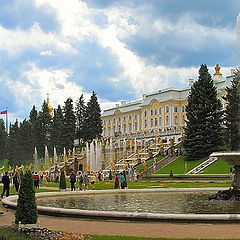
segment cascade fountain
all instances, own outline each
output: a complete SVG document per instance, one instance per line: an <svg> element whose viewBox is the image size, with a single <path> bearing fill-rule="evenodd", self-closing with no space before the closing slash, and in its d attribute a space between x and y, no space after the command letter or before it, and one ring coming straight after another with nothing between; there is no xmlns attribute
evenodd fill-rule
<svg viewBox="0 0 240 240"><path fill-rule="evenodd" d="M47 145L45 147L45 151L44 160L46 169L48 169L50 166L49 157Z"/></svg>
<svg viewBox="0 0 240 240"><path fill-rule="evenodd" d="M37 171L38 171L39 164L38 163L38 156L37 149L35 146L34 151L33 157L34 163L33 162L34 168L34 172Z"/></svg>
<svg viewBox="0 0 240 240"><path fill-rule="evenodd" d="M96 139L96 146L95 144L96 152L95 150L96 154L96 167L95 171L99 171L101 169L102 163L102 145L101 141L97 141Z"/></svg>
<svg viewBox="0 0 240 240"><path fill-rule="evenodd" d="M91 171L95 171L96 169L96 157L95 150L95 146L96 144L94 139L90 144L90 169Z"/></svg>
<svg viewBox="0 0 240 240"><path fill-rule="evenodd" d="M66 148L64 146L63 155L63 160L65 164L67 160L66 157L67 159L66 154Z"/></svg>
<svg viewBox="0 0 240 240"><path fill-rule="evenodd" d="M56 147L54 147L54 154L53 159L55 164L58 162L57 155Z"/></svg>
<svg viewBox="0 0 240 240"><path fill-rule="evenodd" d="M86 158L87 166L87 170L90 171L90 153L89 144L90 143L86 142Z"/></svg>

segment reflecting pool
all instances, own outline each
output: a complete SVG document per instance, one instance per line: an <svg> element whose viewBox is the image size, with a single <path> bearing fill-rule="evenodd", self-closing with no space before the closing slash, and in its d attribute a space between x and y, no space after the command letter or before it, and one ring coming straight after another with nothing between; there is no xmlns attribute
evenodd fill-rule
<svg viewBox="0 0 240 240"><path fill-rule="evenodd" d="M227 201L213 200L209 201L208 197L217 191L185 191L183 192L156 192L122 193L79 195L70 196L66 195L67 196L37 198L37 205L42 206L62 208L88 210L108 211L131 212L139 212L162 213L194 213L201 214L205 213L209 214L222 213L240 213L240 201Z"/></svg>

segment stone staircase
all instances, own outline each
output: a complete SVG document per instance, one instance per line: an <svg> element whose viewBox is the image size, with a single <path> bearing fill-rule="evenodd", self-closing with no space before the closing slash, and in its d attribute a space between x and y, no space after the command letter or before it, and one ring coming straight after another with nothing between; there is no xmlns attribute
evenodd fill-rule
<svg viewBox="0 0 240 240"><path fill-rule="evenodd" d="M208 159L200 164L199 165L188 172L185 174L190 175L194 175L199 173L204 169L213 163L219 158L216 157L209 157Z"/></svg>

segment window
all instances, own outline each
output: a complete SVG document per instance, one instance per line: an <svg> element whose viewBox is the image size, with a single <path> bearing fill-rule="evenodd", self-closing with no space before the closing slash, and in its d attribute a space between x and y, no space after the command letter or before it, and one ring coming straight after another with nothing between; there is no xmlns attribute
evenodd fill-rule
<svg viewBox="0 0 240 240"><path fill-rule="evenodd" d="M126 125L123 126L123 131L126 132Z"/></svg>
<svg viewBox="0 0 240 240"><path fill-rule="evenodd" d="M178 107L176 105L174 108L174 112L178 112Z"/></svg>
<svg viewBox="0 0 240 240"><path fill-rule="evenodd" d="M174 119L174 124L177 125L178 125L178 117L176 115Z"/></svg>
<svg viewBox="0 0 240 240"><path fill-rule="evenodd" d="M151 109L151 117L153 114L153 109Z"/></svg>
<svg viewBox="0 0 240 240"><path fill-rule="evenodd" d="M144 128L147 128L147 120L145 120L144 123Z"/></svg>
<svg viewBox="0 0 240 240"><path fill-rule="evenodd" d="M132 126L133 125L129 124L129 132L133 131L132 130Z"/></svg>
<svg viewBox="0 0 240 240"><path fill-rule="evenodd" d="M182 112L185 112L185 106L182 106Z"/></svg>
<svg viewBox="0 0 240 240"><path fill-rule="evenodd" d="M162 110L160 106L159 110L159 114L161 114Z"/></svg>
<svg viewBox="0 0 240 240"><path fill-rule="evenodd" d="M144 114L145 118L147 115L147 111L145 109Z"/></svg>
<svg viewBox="0 0 240 240"><path fill-rule="evenodd" d="M151 127L153 127L153 119L151 119Z"/></svg>
<svg viewBox="0 0 240 240"><path fill-rule="evenodd" d="M159 119L155 118L155 128L158 124L158 120Z"/></svg>
<svg viewBox="0 0 240 240"><path fill-rule="evenodd" d="M158 109L156 107L155 111L155 115L158 115Z"/></svg>
<svg viewBox="0 0 240 240"><path fill-rule="evenodd" d="M162 124L162 118L160 116L159 121L159 126L163 125Z"/></svg>
<svg viewBox="0 0 240 240"><path fill-rule="evenodd" d="M169 116L167 116L166 119L166 125L169 125Z"/></svg>
<svg viewBox="0 0 240 240"><path fill-rule="evenodd" d="M139 124L135 123L135 131L139 130L138 129L138 125Z"/></svg>
<svg viewBox="0 0 240 240"><path fill-rule="evenodd" d="M170 112L169 111L169 107L167 105L166 109L166 113Z"/></svg>

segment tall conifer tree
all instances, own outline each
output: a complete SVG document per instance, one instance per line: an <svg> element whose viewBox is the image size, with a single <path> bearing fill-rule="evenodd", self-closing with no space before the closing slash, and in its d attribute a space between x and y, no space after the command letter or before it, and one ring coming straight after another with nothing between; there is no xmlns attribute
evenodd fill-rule
<svg viewBox="0 0 240 240"><path fill-rule="evenodd" d="M5 127L4 122L1 118L0 120L0 160L6 159L7 157L7 135Z"/></svg>
<svg viewBox="0 0 240 240"><path fill-rule="evenodd" d="M9 161L11 165L14 164L20 164L21 162L19 160L19 147L22 142L20 141L19 140L19 123L17 119L14 124L10 124L10 128L8 140L8 147Z"/></svg>
<svg viewBox="0 0 240 240"><path fill-rule="evenodd" d="M64 145L66 148L67 149L72 149L74 145L75 135L76 123L76 119L74 111L73 102L74 101L70 98L69 98L65 101L65 105L63 109L64 115L64 129L63 133L64 139Z"/></svg>
<svg viewBox="0 0 240 240"><path fill-rule="evenodd" d="M57 109L54 109L53 124L51 132L51 139L50 143L52 147L56 147L58 155L63 153L64 143L64 118L61 106L59 104Z"/></svg>
<svg viewBox="0 0 240 240"><path fill-rule="evenodd" d="M84 138L84 120L86 108L84 100L83 94L77 99L76 104L76 109L75 107L76 116L76 137L79 141L79 145L81 140L82 139Z"/></svg>
<svg viewBox="0 0 240 240"><path fill-rule="evenodd" d="M240 70L236 69L234 78L233 78L231 86L226 88L227 94L225 98L227 104L226 106L225 117L225 121L226 125L228 142L229 142L231 150L238 150L240 146L239 139L240 141Z"/></svg>
<svg viewBox="0 0 240 240"><path fill-rule="evenodd" d="M38 149L40 156L44 157L44 152L45 146L48 146L50 142L50 134L51 130L52 118L49 112L48 106L46 101L44 100L42 107L42 109L39 113L38 119L38 123L39 139L39 144Z"/></svg>
<svg viewBox="0 0 240 240"><path fill-rule="evenodd" d="M86 112L85 110L84 126L83 128L85 132L84 140L88 140L90 141L96 138L96 137L100 137L102 133L102 127L101 112L100 105L99 105L96 93L93 91L92 95L88 103L87 102Z"/></svg>
<svg viewBox="0 0 240 240"><path fill-rule="evenodd" d="M203 157L209 156L212 152L218 149L223 143L221 124L222 120L221 104L217 97L217 91L214 85L206 65L201 65L199 72L199 76L198 81L195 82L192 87L190 93L188 97L188 105L186 106L187 124L185 130L186 137L184 143L184 149L186 155L189 160L199 159Z"/></svg>

